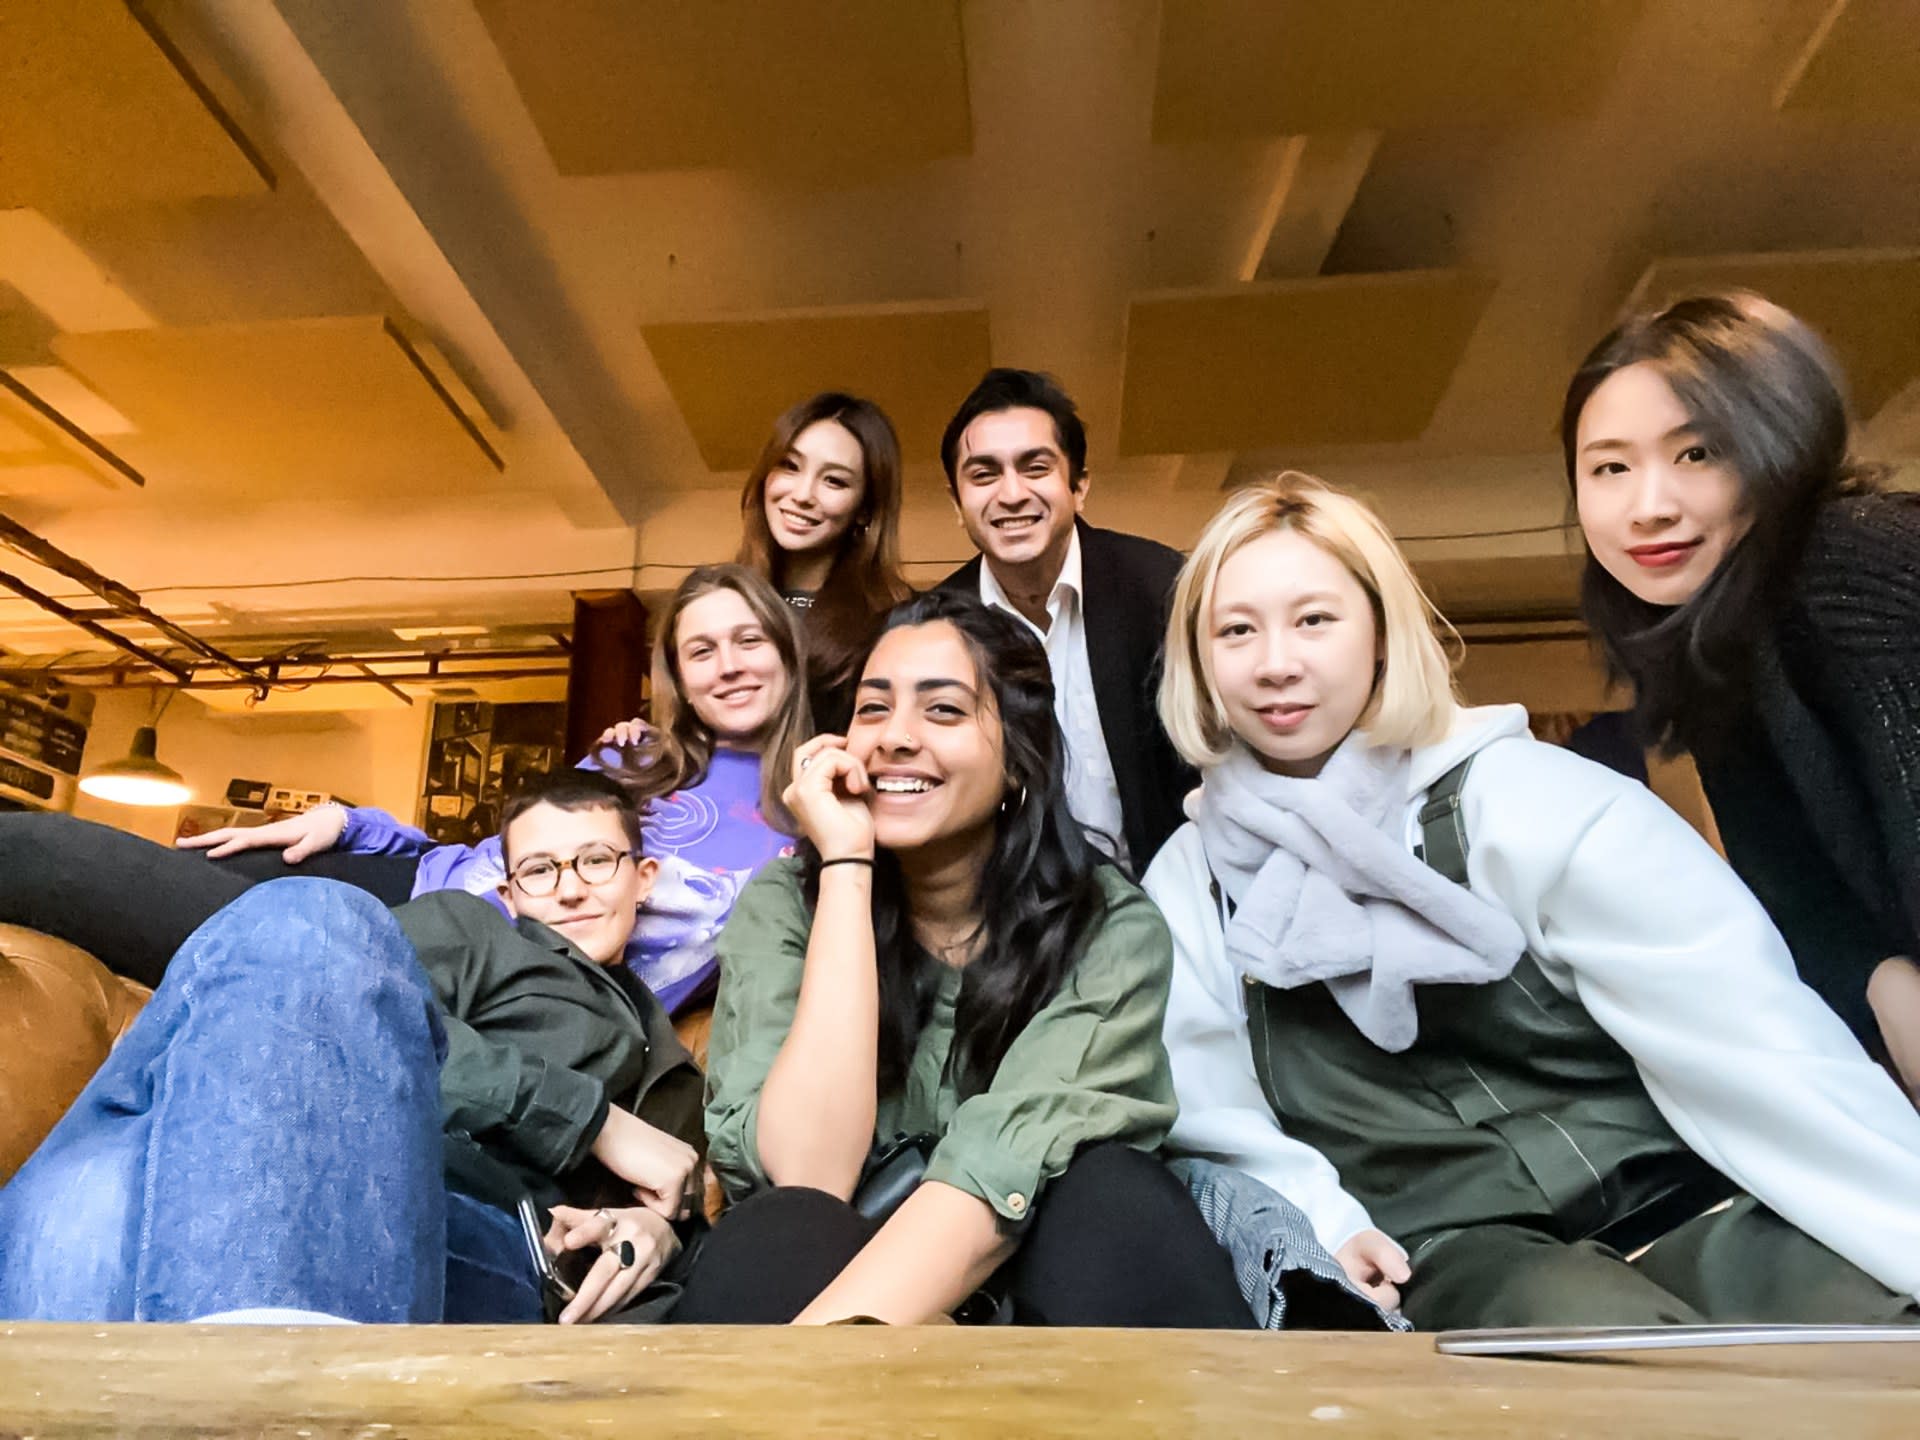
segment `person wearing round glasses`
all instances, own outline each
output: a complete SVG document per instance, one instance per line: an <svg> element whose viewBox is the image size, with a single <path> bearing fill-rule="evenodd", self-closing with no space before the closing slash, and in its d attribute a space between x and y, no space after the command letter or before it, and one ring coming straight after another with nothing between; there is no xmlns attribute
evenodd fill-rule
<svg viewBox="0 0 1920 1440"><path fill-rule="evenodd" d="M511 921L477 895L441 890L389 910L361 888L295 876L258 884L136 837L66 817L46 817L99 865L73 874L51 902L70 913L112 885L132 903L164 890L174 910L202 920L170 960L152 1000L63 1118L0 1193L0 1318L81 1321L336 1317L374 1323L539 1321L547 1296L518 1209L530 1202L551 1260L576 1251L562 1321L597 1320L637 1298L679 1254L703 1145L701 1078L656 998L619 962L658 865L639 853L640 821L628 790L609 776L574 770L538 779L508 803L501 835L506 874L497 891Z"/></svg>

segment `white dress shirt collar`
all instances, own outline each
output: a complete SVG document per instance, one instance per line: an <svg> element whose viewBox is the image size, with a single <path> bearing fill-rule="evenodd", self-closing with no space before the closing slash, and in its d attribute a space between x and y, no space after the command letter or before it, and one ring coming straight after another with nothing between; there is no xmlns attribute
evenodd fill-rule
<svg viewBox="0 0 1920 1440"><path fill-rule="evenodd" d="M1050 625L1058 622L1064 605L1068 598L1083 605L1083 561L1077 523L1059 574L1048 596L1047 607ZM996 576L988 558L983 554L981 560L980 583L980 597L985 604L1003 609L1023 620L1038 634L1046 635L1014 605Z"/></svg>

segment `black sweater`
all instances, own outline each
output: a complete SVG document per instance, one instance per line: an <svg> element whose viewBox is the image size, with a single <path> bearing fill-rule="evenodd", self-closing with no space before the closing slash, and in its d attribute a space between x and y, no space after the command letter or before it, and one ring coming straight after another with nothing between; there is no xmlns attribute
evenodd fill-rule
<svg viewBox="0 0 1920 1440"><path fill-rule="evenodd" d="M1757 645L1752 705L1729 741L1696 759L1731 862L1768 910L1793 951L1802 975L1867 1041L1878 1041L1863 989L1873 966L1890 954L1920 954L1920 496L1889 495L1842 499L1824 506L1798 563L1785 608Z"/></svg>

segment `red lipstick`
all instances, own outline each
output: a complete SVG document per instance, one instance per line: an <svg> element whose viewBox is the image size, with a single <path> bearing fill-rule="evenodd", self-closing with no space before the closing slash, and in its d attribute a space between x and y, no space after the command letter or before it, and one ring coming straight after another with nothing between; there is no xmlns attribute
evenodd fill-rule
<svg viewBox="0 0 1920 1440"><path fill-rule="evenodd" d="M1653 569L1671 568L1685 561L1702 543L1698 539L1686 542L1666 542L1631 547L1625 552L1644 568Z"/></svg>

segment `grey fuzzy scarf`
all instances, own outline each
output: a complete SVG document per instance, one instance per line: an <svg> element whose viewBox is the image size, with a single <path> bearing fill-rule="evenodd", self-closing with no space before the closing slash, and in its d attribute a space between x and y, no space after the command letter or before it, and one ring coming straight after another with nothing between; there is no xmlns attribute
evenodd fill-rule
<svg viewBox="0 0 1920 1440"><path fill-rule="evenodd" d="M1322 980L1362 1034L1386 1051L1405 1051L1418 1035L1413 986L1430 983L1485 983L1506 977L1525 950L1524 936L1511 916L1431 869L1408 851L1402 830L1410 756L1404 749L1369 747L1357 731L1336 750L1315 780L1273 775L1241 744L1205 775L1203 788L1187 800L1211 869L1236 907L1225 928L1226 951L1239 972L1284 990Z"/></svg>

